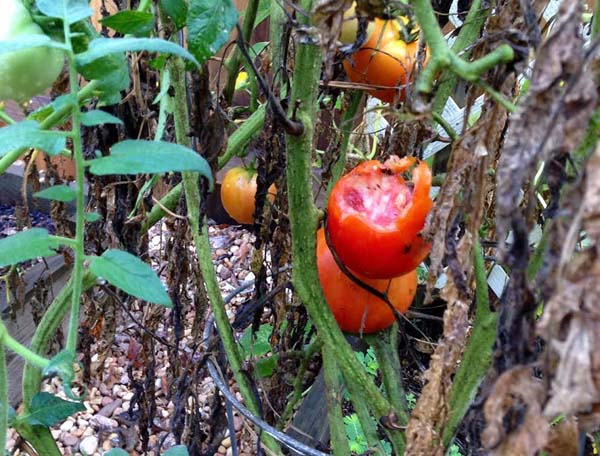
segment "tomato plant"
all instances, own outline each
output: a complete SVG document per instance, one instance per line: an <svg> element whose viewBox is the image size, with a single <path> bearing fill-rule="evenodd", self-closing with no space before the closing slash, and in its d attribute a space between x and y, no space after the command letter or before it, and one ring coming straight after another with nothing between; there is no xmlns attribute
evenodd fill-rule
<svg viewBox="0 0 600 456"><path fill-rule="evenodd" d="M376 19L371 34L363 46L343 63L348 78L353 82L385 87L387 88L374 89L368 90L369 94L385 102L393 102L397 96L400 101L404 98L404 86L411 80L418 50L418 41L406 42L402 39L402 25L396 20L388 20Z"/></svg>
<svg viewBox="0 0 600 456"><path fill-rule="evenodd" d="M48 89L57 78L62 70L65 58L60 50L47 47L35 47L8 53L0 54L0 100L14 100L18 102L24 102ZM20 0L4 0L3 5L3 10L0 16L0 41L18 41L33 35L45 35L42 30L32 19L31 15Z"/></svg>
<svg viewBox="0 0 600 456"><path fill-rule="evenodd" d="M225 175L221 187L221 198L223 206L229 215L240 224L251 224L254 220L255 202L257 187L257 176L254 170L242 167L233 167ZM276 188L273 183L268 190L267 198L273 203L276 192Z"/></svg>
<svg viewBox="0 0 600 456"><path fill-rule="evenodd" d="M324 230L320 228L317 234L317 262L320 281L327 301L341 329L348 332L359 333L372 333L389 327L395 320L393 312L386 303L351 280L338 266L326 242ZM404 313L410 306L416 293L417 283L417 274L415 269L406 274L392 279L371 279L352 271L360 280L383 293L387 293L389 301L399 312Z"/></svg>
<svg viewBox="0 0 600 456"><path fill-rule="evenodd" d="M412 171L412 184L405 181L402 174L415 164L416 159L412 157L399 158L393 157L384 163L374 160L363 162L339 180L333 188L329 199L327 224L332 244L342 262L351 269L371 278L392 278L415 269L428 253L430 246L420 235L427 215L433 204L429 194L431 186L431 171L425 162L420 162Z"/></svg>

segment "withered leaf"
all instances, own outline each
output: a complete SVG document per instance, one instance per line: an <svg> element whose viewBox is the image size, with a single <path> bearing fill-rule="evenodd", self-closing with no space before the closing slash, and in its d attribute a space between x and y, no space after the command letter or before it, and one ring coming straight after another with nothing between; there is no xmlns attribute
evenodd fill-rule
<svg viewBox="0 0 600 456"><path fill-rule="evenodd" d="M482 435L482 443L492 456L521 456L534 455L545 446L548 438L548 424L542 415L541 403L544 397L544 384L538 379L534 378L531 367L525 366L518 366L503 373L497 380L484 406L484 413L487 425Z"/></svg>

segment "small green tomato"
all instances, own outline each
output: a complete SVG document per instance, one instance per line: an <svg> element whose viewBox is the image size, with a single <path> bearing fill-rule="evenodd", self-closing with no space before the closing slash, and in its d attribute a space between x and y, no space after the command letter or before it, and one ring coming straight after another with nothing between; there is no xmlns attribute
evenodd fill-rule
<svg viewBox="0 0 600 456"><path fill-rule="evenodd" d="M36 47L17 51L0 55L0 100L14 100L21 103L26 101L48 89L58 77L64 65L64 57L61 50L45 47ZM18 40L31 35L43 35L44 33L38 25L34 23L30 14L20 0L2 0L2 11L0 15L0 41L11 41Z"/></svg>

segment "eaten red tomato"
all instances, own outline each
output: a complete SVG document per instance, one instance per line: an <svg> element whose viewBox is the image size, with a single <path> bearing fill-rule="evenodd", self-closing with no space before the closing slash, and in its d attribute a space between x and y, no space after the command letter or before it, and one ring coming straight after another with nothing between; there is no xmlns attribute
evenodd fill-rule
<svg viewBox="0 0 600 456"><path fill-rule="evenodd" d="M402 175L417 162L413 157L398 158L392 157L384 163L374 160L363 162L339 180L333 188L329 199L327 225L332 245L342 262L350 269L371 278L387 279L399 276L415 269L426 257L431 246L420 234L428 214L433 205L430 195L432 175L426 162L421 162L412 170L412 182L407 182Z"/></svg>
<svg viewBox="0 0 600 456"><path fill-rule="evenodd" d="M338 266L326 243L324 230L320 229L317 233L317 263L320 280L326 300L342 330L354 333L372 333L389 327L395 320L393 312L385 302L351 280ZM406 274L393 279L370 279L354 272L355 276L363 282L383 293L387 294L388 299L397 311L403 314L409 308L414 298L417 287L417 272L413 270Z"/></svg>

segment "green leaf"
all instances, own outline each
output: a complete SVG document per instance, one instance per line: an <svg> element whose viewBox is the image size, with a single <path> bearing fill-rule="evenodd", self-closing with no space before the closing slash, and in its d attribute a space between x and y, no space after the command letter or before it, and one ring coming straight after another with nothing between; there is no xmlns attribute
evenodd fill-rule
<svg viewBox="0 0 600 456"><path fill-rule="evenodd" d="M252 355L255 356L261 356L271 352L272 348L270 342L270 338L273 328L271 324L261 324L258 330L253 335L252 327L248 327L244 332L239 342L242 350L242 355L245 359Z"/></svg>
<svg viewBox="0 0 600 456"><path fill-rule="evenodd" d="M188 8L186 2L183 0L160 0L160 6L172 20L175 24L178 29L181 29L186 24Z"/></svg>
<svg viewBox="0 0 600 456"><path fill-rule="evenodd" d="M47 230L40 228L33 228L28 230L19 232L13 235L0 240L0 267L17 264L24 261L40 257L44 257L56 255L55 248L59 247L59 242L51 238Z"/></svg>
<svg viewBox="0 0 600 456"><path fill-rule="evenodd" d="M109 55L121 53L129 51L138 51L161 52L176 55L191 61L199 67L199 64L193 55L177 44L165 40L154 38L97 38L92 41L87 51L76 55L76 63L81 66L89 64L96 60Z"/></svg>
<svg viewBox="0 0 600 456"><path fill-rule="evenodd" d="M90 172L97 175L121 174L158 173L170 172L191 171L197 172L209 180L211 191L213 186L212 174L209 166L205 159L192 150L181 145L160 141L126 140L112 146L111 155L86 162L90 167Z"/></svg>
<svg viewBox="0 0 600 456"><path fill-rule="evenodd" d="M75 362L75 353L71 351L64 349L51 358L49 365L44 368L42 372L44 376L50 377L57 376L63 381L63 390L68 397L75 399L70 387L75 378L75 372L73 366Z"/></svg>
<svg viewBox="0 0 600 456"><path fill-rule="evenodd" d="M152 31L154 27L154 14L146 12L126 10L107 17L102 20L102 24L120 33L124 34L145 35Z"/></svg>
<svg viewBox="0 0 600 456"><path fill-rule="evenodd" d="M93 12L89 5L89 0L36 0L36 4L39 10L44 14L48 16L65 20L70 24L77 22L91 16Z"/></svg>
<svg viewBox="0 0 600 456"><path fill-rule="evenodd" d="M48 47L62 49L66 49L63 43L51 40L48 36L39 34L37 35L20 35L18 40L0 41L0 54L3 54L31 48L44 47Z"/></svg>
<svg viewBox="0 0 600 456"><path fill-rule="evenodd" d="M83 125L88 127L105 124L117 124L122 125L123 123L120 119L104 111L100 110L91 110L83 113L81 119Z"/></svg>
<svg viewBox="0 0 600 456"><path fill-rule="evenodd" d="M66 146L66 136L63 132L41 130L37 122L28 120L10 125L0 128L0 157L15 150L32 147L40 149L51 155L55 155L62 151Z"/></svg>
<svg viewBox="0 0 600 456"><path fill-rule="evenodd" d="M230 33L233 29L238 20L238 14L231 0L191 0L189 7L187 21L189 42L188 47L200 63L202 63L218 52L221 47L227 42Z"/></svg>
<svg viewBox="0 0 600 456"><path fill-rule="evenodd" d="M98 221L101 219L101 215L95 212L87 212L84 214L84 218L86 222L93 223Z"/></svg>
<svg viewBox="0 0 600 456"><path fill-rule="evenodd" d="M105 251L101 257L90 257L90 270L96 275L103 278L109 283L134 296L144 300L168 307L172 307L172 303L162 283L150 266L135 256L127 252L113 249Z"/></svg>
<svg viewBox="0 0 600 456"><path fill-rule="evenodd" d="M129 456L129 453L124 450L120 448L115 448L108 450L109 451L103 453L103 456Z"/></svg>
<svg viewBox="0 0 600 456"><path fill-rule="evenodd" d="M259 377L260 378L264 378L272 376L275 371L277 367L277 363L280 355L274 355L261 359L257 360L256 367L256 371Z"/></svg>
<svg viewBox="0 0 600 456"><path fill-rule="evenodd" d="M170 449L165 452L163 456L189 456L188 450L187 449L185 445L177 445L170 448Z"/></svg>
<svg viewBox="0 0 600 456"><path fill-rule="evenodd" d="M80 402L67 401L47 392L39 392L32 398L29 411L27 414L17 417L18 421L25 422L31 425L52 426L62 421L68 417L78 412L86 410L85 406Z"/></svg>
<svg viewBox="0 0 600 456"><path fill-rule="evenodd" d="M66 185L56 185L35 193L33 195L34 197L63 202L69 202L75 200L77 195L75 191L70 187Z"/></svg>

